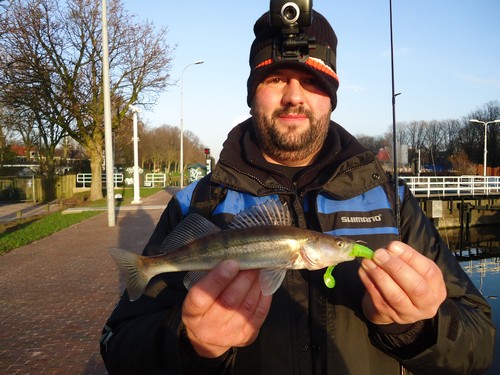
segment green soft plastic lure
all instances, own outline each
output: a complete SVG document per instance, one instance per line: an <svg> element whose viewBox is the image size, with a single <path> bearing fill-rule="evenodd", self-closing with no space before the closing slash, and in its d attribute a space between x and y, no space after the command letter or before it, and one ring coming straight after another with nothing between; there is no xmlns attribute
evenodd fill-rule
<svg viewBox="0 0 500 375"><path fill-rule="evenodd" d="M365 258L372 259L375 253L369 248L358 242L354 244L353 248L350 253L351 256L356 257L361 257ZM327 268L323 277L325 285L329 288L334 288L336 283L335 279L332 274L333 268L334 270L335 265L332 265Z"/></svg>

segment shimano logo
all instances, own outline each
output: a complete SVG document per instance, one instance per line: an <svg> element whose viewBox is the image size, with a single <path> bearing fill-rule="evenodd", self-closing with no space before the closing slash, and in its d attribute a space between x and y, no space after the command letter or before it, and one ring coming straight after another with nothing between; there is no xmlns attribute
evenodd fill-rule
<svg viewBox="0 0 500 375"><path fill-rule="evenodd" d="M382 214L377 214L379 215L369 216L368 217L362 216L341 216L341 222L344 223L368 223L381 222L382 220Z"/></svg>

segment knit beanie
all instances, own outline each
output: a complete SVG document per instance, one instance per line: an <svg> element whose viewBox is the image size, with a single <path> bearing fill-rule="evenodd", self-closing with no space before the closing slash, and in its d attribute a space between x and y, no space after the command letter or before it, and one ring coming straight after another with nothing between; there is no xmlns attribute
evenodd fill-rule
<svg viewBox="0 0 500 375"><path fill-rule="evenodd" d="M305 71L316 77L330 97L333 111L337 103L337 97L336 92L339 85L339 81L336 71L336 56L337 38L333 29L326 19L319 13L313 10L312 24L302 29L308 37L315 37L315 42L309 49L309 54L298 59L294 60L283 58L273 47L282 35L281 28L271 27L269 11L262 15L256 22L254 26L255 39L251 46L249 61L251 70L247 83L247 102L250 107L258 84L273 70L277 68L297 68Z"/></svg>

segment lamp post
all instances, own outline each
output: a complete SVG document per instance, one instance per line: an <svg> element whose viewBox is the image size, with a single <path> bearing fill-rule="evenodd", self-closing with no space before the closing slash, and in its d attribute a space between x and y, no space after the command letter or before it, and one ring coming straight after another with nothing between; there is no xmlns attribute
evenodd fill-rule
<svg viewBox="0 0 500 375"><path fill-rule="evenodd" d="M487 128L489 124L496 123L500 123L500 119L498 119L491 121L486 122L475 119L470 119L469 121L473 123L478 123L484 125L484 157L483 164L484 162L483 171L483 176L487 176Z"/></svg>
<svg viewBox="0 0 500 375"><path fill-rule="evenodd" d="M103 55L102 59L103 93L104 117L105 137L105 157L107 201L108 227L114 227L116 223L115 213L114 184L114 161L112 135L111 113L110 90L109 65L108 38L107 15L106 10L106 1L102 0L102 41Z"/></svg>
<svg viewBox="0 0 500 375"><path fill-rule="evenodd" d="M129 105L129 109L133 112L133 150L134 156L133 177L134 193L134 197L131 203L134 204L140 204L141 202L140 196L139 179L138 151L138 121L137 117L140 109L132 105Z"/></svg>
<svg viewBox="0 0 500 375"><path fill-rule="evenodd" d="M180 129L180 188L182 189L184 186L184 164L183 160L184 156L183 147L183 80L184 74L187 68L191 66L196 65L202 64L205 62L202 60L198 60L184 67L181 77L181 106Z"/></svg>

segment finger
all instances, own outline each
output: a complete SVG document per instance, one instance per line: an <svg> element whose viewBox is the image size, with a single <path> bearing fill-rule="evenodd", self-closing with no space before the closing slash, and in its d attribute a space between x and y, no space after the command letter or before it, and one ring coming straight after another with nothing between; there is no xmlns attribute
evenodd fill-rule
<svg viewBox="0 0 500 375"><path fill-rule="evenodd" d="M362 300L362 306L364 314L368 320L375 324L389 324L398 321L398 315L388 304L371 281L368 275L364 269L360 267L359 272L360 277L366 288L366 292Z"/></svg>
<svg viewBox="0 0 500 375"><path fill-rule="evenodd" d="M219 323L225 326L229 325L233 327L241 327L253 313L259 300L260 289L258 286L258 271L251 270L241 271L237 275L216 298L210 306L204 313L204 318L210 321Z"/></svg>
<svg viewBox="0 0 500 375"><path fill-rule="evenodd" d="M438 294L434 291L432 285L426 279L407 264L402 258L393 256L387 251L382 248L376 251L373 261L373 264L367 263L365 267L375 264L377 266L367 272L382 296L397 314L398 322L412 322L423 319L433 317L446 296L444 281L441 277L440 286L435 287L439 290Z"/></svg>
<svg viewBox="0 0 500 375"><path fill-rule="evenodd" d="M393 241L388 245L387 249L391 254L396 256L405 262L432 285L440 285L439 281L443 280L442 272L432 259L431 260L408 245L398 241Z"/></svg>
<svg viewBox="0 0 500 375"><path fill-rule="evenodd" d="M217 299L217 304L224 310L231 310L240 313L246 316L253 314L260 295L260 289L258 279L258 271L254 270L247 270L245 271L240 271L239 273L232 281L220 294Z"/></svg>
<svg viewBox="0 0 500 375"><path fill-rule="evenodd" d="M239 306L232 315L230 323L233 328L241 330L242 342L247 345L254 341L257 336L260 329L268 314L272 299L272 296L264 296L262 293L259 281L258 272L254 272L253 282L241 302Z"/></svg>
<svg viewBox="0 0 500 375"><path fill-rule="evenodd" d="M239 266L236 260L226 260L218 265L192 287L189 292L184 302L184 310L189 311L192 315L203 314L214 302L226 287L232 282L239 272Z"/></svg>
<svg viewBox="0 0 500 375"><path fill-rule="evenodd" d="M226 346L238 346L247 345L254 341L263 322L267 313L266 300L260 301L261 293L260 285L258 279L258 271L253 270L251 271L241 271L217 298L207 311L203 314L203 326L198 333L205 341L210 342L208 336L202 333L208 326L213 327L217 327L217 343L222 343Z"/></svg>
<svg viewBox="0 0 500 375"><path fill-rule="evenodd" d="M377 250L374 258L374 262L386 271L410 297L416 306L424 306L429 303L433 302L436 298L442 301L446 296L446 289L442 273L438 266L431 260L421 254L406 244L399 242L392 242L388 247L387 251L381 250Z"/></svg>
<svg viewBox="0 0 500 375"><path fill-rule="evenodd" d="M360 274L361 279L366 287L368 292L372 298L374 306L380 315L389 315L395 321L397 321L397 317L401 312L414 310L415 308L412 302L404 291L393 278L373 261L368 259L363 259Z"/></svg>

